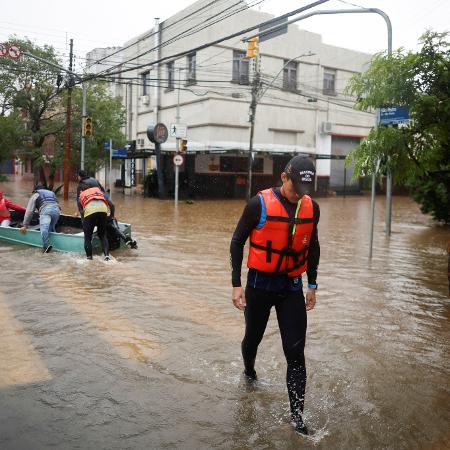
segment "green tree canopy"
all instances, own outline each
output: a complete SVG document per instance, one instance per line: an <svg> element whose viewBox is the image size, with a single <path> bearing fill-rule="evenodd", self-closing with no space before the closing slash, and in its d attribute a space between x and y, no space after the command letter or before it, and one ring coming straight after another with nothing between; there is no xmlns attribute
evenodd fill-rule
<svg viewBox="0 0 450 450"><path fill-rule="evenodd" d="M8 157L15 151L31 155L36 176L40 170L40 179L52 189L57 169L63 165L67 90L69 83L73 86L71 163L72 167L78 168L80 164L82 91L78 78L71 77L57 68L63 65L51 46L40 47L27 40L12 36L9 41L19 46L23 54L20 59L0 58L0 160ZM104 85L92 81L88 83L87 114L93 118L94 132L92 137L86 139L86 168L93 171L102 166L108 158L102 144L112 138L115 147L124 144L124 137L121 131L125 115L120 99L114 99L109 96ZM48 181L42 169L45 165L51 169ZM49 143L52 150L44 153L43 147L44 143Z"/></svg>
<svg viewBox="0 0 450 450"><path fill-rule="evenodd" d="M349 154L349 160L355 161L355 175L373 174L378 160L382 162L381 171L389 169L393 172L395 182L405 184L410 187L412 196L421 206L422 212L431 214L437 220L450 224L450 41L447 33L428 32L421 37L422 49L416 53L399 50L390 55L379 54L374 57L368 70L353 77L346 91L358 97L357 108L365 111L388 106L405 106L409 108L411 121L407 127L400 128L380 127L372 130L364 141Z"/></svg>

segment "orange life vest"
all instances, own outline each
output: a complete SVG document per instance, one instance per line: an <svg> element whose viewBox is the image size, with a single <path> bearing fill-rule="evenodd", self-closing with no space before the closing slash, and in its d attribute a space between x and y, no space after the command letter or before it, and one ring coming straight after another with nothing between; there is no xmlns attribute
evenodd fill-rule
<svg viewBox="0 0 450 450"><path fill-rule="evenodd" d="M8 219L10 219L10 212L7 206L6 207L6 202L5 198L2 198L0 201L0 221Z"/></svg>
<svg viewBox="0 0 450 450"><path fill-rule="evenodd" d="M96 187L92 187L81 192L80 195L80 202L83 208L84 209L89 203L90 202L94 200L99 200L103 201L108 207L108 203L104 195L100 189L100 188Z"/></svg>
<svg viewBox="0 0 450 450"><path fill-rule="evenodd" d="M250 235L250 246L247 266L260 271L272 273L286 274L290 277L296 277L306 271L308 250L313 229L313 206L312 199L306 195L302 197L300 206L297 210L295 218L290 218L284 206L276 196L271 188L259 192L261 203L261 219L257 227L253 229Z"/></svg>

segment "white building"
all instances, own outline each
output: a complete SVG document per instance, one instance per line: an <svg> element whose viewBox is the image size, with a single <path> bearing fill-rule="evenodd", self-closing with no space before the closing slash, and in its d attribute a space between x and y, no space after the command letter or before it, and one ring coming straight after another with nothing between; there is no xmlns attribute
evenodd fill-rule
<svg viewBox="0 0 450 450"><path fill-rule="evenodd" d="M200 0L149 31L126 42L121 51L108 49L97 49L87 55L95 71L106 69L109 63L115 81L113 95L120 95L127 110L126 136L131 141L136 141L136 150L154 152L154 145L148 140L146 132L148 125L161 122L168 126L177 122L187 125L188 152L181 170L181 187L191 195L243 196L246 188L247 164L250 131L249 108L255 71L254 60L245 59L246 44L242 40L245 34L194 52L190 50L233 33L272 19L271 15L247 8L245 1L236 6L233 0L218 1L211 6L209 0ZM288 25L288 32L259 44L261 82L260 92L267 90L257 103L254 139L255 161L253 191L277 182L280 173L294 152L317 156L318 188L338 190L351 183L352 169L345 171L343 160L325 159L328 155L346 155L375 124L375 115L353 110L354 99L344 95L345 86L354 73L364 71L372 55L324 44L320 35L302 30L295 24ZM171 137L161 146L164 153L163 168L169 193L173 188L172 156L176 150L176 138ZM137 162L138 179L147 166L144 159ZM177 58L172 56L183 52L190 52ZM159 64L150 64L163 58ZM97 66L93 61L102 59Z"/></svg>

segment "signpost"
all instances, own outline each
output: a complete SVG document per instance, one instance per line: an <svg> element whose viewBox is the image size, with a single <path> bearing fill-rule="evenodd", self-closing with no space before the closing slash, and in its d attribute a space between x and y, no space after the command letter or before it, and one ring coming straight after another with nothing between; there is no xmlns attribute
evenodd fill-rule
<svg viewBox="0 0 450 450"><path fill-rule="evenodd" d="M379 125L391 126L398 125L404 125L409 123L409 108L405 107L387 107L383 108L380 108L379 113Z"/></svg>
<svg viewBox="0 0 450 450"><path fill-rule="evenodd" d="M162 199L165 197L165 191L164 186L162 169L161 152L161 144L167 141L168 135L168 131L166 126L162 123L158 123L153 125L148 126L147 131L147 135L150 141L155 144L155 149L157 164L157 169L158 191L159 198Z"/></svg>
<svg viewBox="0 0 450 450"><path fill-rule="evenodd" d="M185 124L179 124L175 123L170 125L170 135L171 137L182 138L186 138L187 136L187 125Z"/></svg>
<svg viewBox="0 0 450 450"><path fill-rule="evenodd" d="M183 164L184 160L183 156L179 154L176 154L173 158L173 162L175 166L175 192L174 197L175 203L177 206L178 201L179 181L179 167Z"/></svg>

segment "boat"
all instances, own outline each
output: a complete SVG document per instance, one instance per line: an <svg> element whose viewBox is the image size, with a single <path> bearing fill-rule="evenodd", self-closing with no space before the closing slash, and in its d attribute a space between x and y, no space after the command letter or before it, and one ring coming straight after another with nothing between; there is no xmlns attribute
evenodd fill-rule
<svg viewBox="0 0 450 450"><path fill-rule="evenodd" d="M53 247L53 250L64 252L84 253L84 235L80 217L61 214L56 227L56 232L49 232L50 243ZM35 213L29 226L26 233L20 232L20 227L23 220L23 213L11 211L11 227L0 227L0 240L8 242L22 244L42 248L43 245L39 227L39 215ZM114 250L120 247L127 247L126 241L132 243L131 248L137 248L136 242L131 239L131 225L126 223L110 221L107 228L108 239L110 246L110 250ZM101 243L95 231L92 242L94 252L101 251Z"/></svg>

